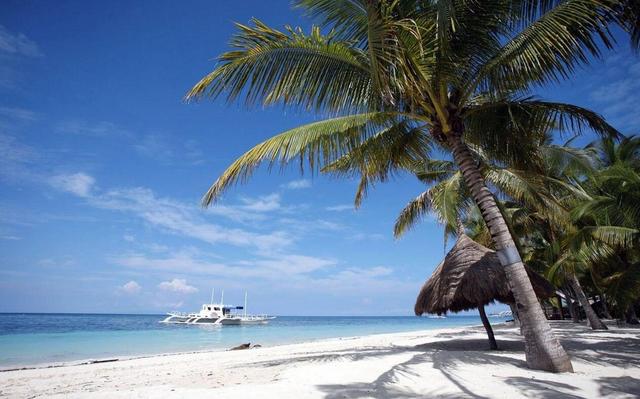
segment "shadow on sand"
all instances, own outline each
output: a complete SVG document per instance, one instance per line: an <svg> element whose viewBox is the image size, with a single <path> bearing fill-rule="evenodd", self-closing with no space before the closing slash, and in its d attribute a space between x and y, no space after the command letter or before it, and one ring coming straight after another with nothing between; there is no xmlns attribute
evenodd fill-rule
<svg viewBox="0 0 640 399"><path fill-rule="evenodd" d="M412 355L409 359L394 365L369 383L318 385L326 399L351 398L425 398L489 398L475 392L473 387L456 376L456 370L461 365L476 365L485 366L509 364L522 369L527 369L523 360L524 344L514 329L506 329L498 327L499 351L489 351L486 339L469 338L473 331L462 331L458 333L444 333L436 336L440 341L413 346L377 347L364 347L356 350L333 352L272 361L255 363L259 368L307 362L326 362L346 359L356 361L402 354ZM561 322L553 322L554 329L573 358L600 366L614 366L624 368L640 368L640 339L637 334L639 330L629 330L630 335L607 332L596 332L582 326L570 326ZM511 387L520 391L521 397L550 398L583 398L570 392L579 392L578 386L572 385L572 378L567 378L565 383L538 378L513 377L497 377ZM395 384L400 377L421 378L414 366L428 363L457 388L456 394L437 392L426 393L409 391ZM599 393L603 397L626 394L632 395L640 393L640 380L630 377L610 377L598 379Z"/></svg>

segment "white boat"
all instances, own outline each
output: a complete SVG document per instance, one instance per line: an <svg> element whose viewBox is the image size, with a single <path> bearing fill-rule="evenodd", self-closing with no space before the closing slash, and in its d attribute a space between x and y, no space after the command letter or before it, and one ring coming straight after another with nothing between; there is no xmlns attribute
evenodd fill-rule
<svg viewBox="0 0 640 399"><path fill-rule="evenodd" d="M513 317L512 311L510 310L506 310L498 313L494 313L489 315L489 317L502 317L500 318L509 317Z"/></svg>
<svg viewBox="0 0 640 399"><path fill-rule="evenodd" d="M447 318L446 316L442 315L429 315L428 318L435 319L443 319Z"/></svg>
<svg viewBox="0 0 640 399"><path fill-rule="evenodd" d="M275 319L275 316L259 315L249 315L246 313L247 305L247 295L245 292L245 302L244 306L226 306L223 304L224 292L223 290L220 303L213 303L214 290L212 294L210 303L203 304L200 311L196 313L191 313L171 312L167 313L167 317L159 322L174 324L198 324L221 325L239 325L262 324L267 324L269 320ZM238 313L237 310L242 310L242 313Z"/></svg>

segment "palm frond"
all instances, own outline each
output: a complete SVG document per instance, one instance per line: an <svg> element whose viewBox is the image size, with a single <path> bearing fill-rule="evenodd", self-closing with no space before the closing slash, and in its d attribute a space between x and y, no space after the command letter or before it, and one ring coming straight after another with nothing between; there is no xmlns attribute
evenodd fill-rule
<svg viewBox="0 0 640 399"><path fill-rule="evenodd" d="M506 43L502 48L481 70L476 79L481 89L509 89L515 87L526 88L533 84L542 84L567 78L577 66L587 64L591 57L600 57L601 51L598 39L606 48L611 48L615 41L608 29L608 24L615 20L615 7L618 1L610 0L567 0L547 9L536 21L528 25L518 34ZM474 84L469 88L475 88Z"/></svg>
<svg viewBox="0 0 640 399"><path fill-rule="evenodd" d="M359 173L372 177L377 177L378 181L383 181L391 174L399 170L410 169L417 164L421 164L427 160L426 156L431 146L431 139L424 125L414 123L407 120L402 120L389 126L378 133L370 137L352 150L322 169L322 173L328 173L339 176L352 176Z"/></svg>
<svg viewBox="0 0 640 399"><path fill-rule="evenodd" d="M490 98L477 99L477 104L470 107L465 114L465 140L483 149L489 157L519 167L525 167L540 161L537 150L540 145L544 143L551 131L557 131L564 135L575 136L587 130L593 131L605 137L617 137L618 131L597 114L584 108L568 104L542 101L531 98L517 99L494 99Z"/></svg>
<svg viewBox="0 0 640 399"><path fill-rule="evenodd" d="M443 181L433 186L430 190L430 196L432 201L431 206L441 223L445 226L450 226L454 232L457 228L458 221L461 217L461 213L465 212L466 205L471 200L462 175L459 171L452 175L449 179Z"/></svg>
<svg viewBox="0 0 640 399"><path fill-rule="evenodd" d="M365 113L334 118L301 126L287 131L273 137L255 146L231 164L220 176L207 192L202 201L205 206L210 204L216 200L226 188L240 180L245 181L250 177L257 166L265 160L270 166L277 164L284 166L293 160L298 159L302 169L306 161L312 171L318 170L346 153L389 124L393 124L398 115L394 113Z"/></svg>
<svg viewBox="0 0 640 399"><path fill-rule="evenodd" d="M431 200L429 191L425 191L408 203L400 213L396 220L394 227L394 236L397 238L401 236L410 229L425 215L431 210Z"/></svg>
<svg viewBox="0 0 640 399"><path fill-rule="evenodd" d="M367 16L367 6L366 1L358 0L296 0L294 3L296 7L304 10L305 14L319 21L322 27L326 27L335 31L338 37L348 41L354 41L361 44L366 42L368 17Z"/></svg>
<svg viewBox="0 0 640 399"><path fill-rule="evenodd" d="M294 29L289 27L285 33L269 27L255 18L253 26L237 25L239 31L231 41L232 50L222 54L215 69L199 81L186 95L187 101L205 96L215 98L224 94L229 102L241 96L245 97L247 104L270 104L279 103L315 110L324 109L336 112L368 109L377 106L372 96L370 70L366 55L360 50L343 41L335 40L333 34L323 35L318 27L313 27L310 35L304 34L300 28Z"/></svg>
<svg viewBox="0 0 640 399"><path fill-rule="evenodd" d="M637 244L640 237L640 229L618 226L588 226L582 228L580 232L583 236L589 236L599 241L615 247L629 248ZM580 239L587 241L583 238Z"/></svg>

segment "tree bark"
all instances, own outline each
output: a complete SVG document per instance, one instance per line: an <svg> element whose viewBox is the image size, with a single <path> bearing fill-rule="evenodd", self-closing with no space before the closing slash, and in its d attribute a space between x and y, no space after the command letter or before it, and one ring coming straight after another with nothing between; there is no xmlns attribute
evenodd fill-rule
<svg viewBox="0 0 640 399"><path fill-rule="evenodd" d="M614 319L609 311L608 306L606 302L606 298L604 294L601 293L600 296L600 300L602 305L603 313L604 317L607 319Z"/></svg>
<svg viewBox="0 0 640 399"><path fill-rule="evenodd" d="M574 323L578 323L580 320L580 316L578 310L574 307L574 302L571 295L569 294L569 290L566 288L562 288L563 293L565 294L565 298L570 315L571 318Z"/></svg>
<svg viewBox="0 0 640 399"><path fill-rule="evenodd" d="M486 185L477 164L463 140L461 132L451 132L447 137L453 153L454 160L459 167L488 228L515 299L525 341L525 354L528 367L553 372L573 372L572 364L569 357L557 338L553 333L540 307L536 296L512 236L491 192Z"/></svg>
<svg viewBox="0 0 640 399"><path fill-rule="evenodd" d="M509 306L511 310L514 321L514 325L520 329L521 331L521 326L519 317L515 304L511 303L509 303Z"/></svg>
<svg viewBox="0 0 640 399"><path fill-rule="evenodd" d="M485 312L484 305L479 303L478 308L483 325L487 333L491 350L497 350L498 348L494 335L492 328Z"/></svg>
<svg viewBox="0 0 640 399"><path fill-rule="evenodd" d="M630 305L626 313L626 323L636 325L640 324L640 320L639 320L635 310L635 306L634 305Z"/></svg>
<svg viewBox="0 0 640 399"><path fill-rule="evenodd" d="M560 295L556 295L556 299L558 303L558 308L561 321L562 320L564 320L564 313L562 303L562 297L561 299Z"/></svg>
<svg viewBox="0 0 640 399"><path fill-rule="evenodd" d="M592 329L597 330L606 330L608 329L605 324L601 321L591 306L575 274L571 273L567 273L566 277L571 287L576 294L576 296L581 306L585 312L587 318Z"/></svg>

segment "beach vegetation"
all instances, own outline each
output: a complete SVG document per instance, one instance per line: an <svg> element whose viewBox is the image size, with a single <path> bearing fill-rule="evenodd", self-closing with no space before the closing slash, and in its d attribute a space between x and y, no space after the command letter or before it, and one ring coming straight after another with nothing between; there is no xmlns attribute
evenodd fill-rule
<svg viewBox="0 0 640 399"><path fill-rule="evenodd" d="M273 136L240 156L216 180L202 199L205 206L213 203L233 184L247 180L259 165L284 166L295 162L303 171L335 173L346 170L361 179L355 200L357 205L374 184L385 181L414 162L434 159L434 154L449 153L483 218L511 288L521 320L527 364L532 368L557 372L572 371L570 359L551 331L528 278L516 241L472 151L477 147L492 160L523 168L539 164L535 143L552 128L554 132L573 134L586 130L611 139L619 133L595 112L570 104L545 101L531 96L537 87L567 79L579 67L602 55L602 48L611 48L615 43L609 27L614 23L637 36L633 3L610 0L524 1L491 0L487 1L447 0L436 1L300 0L295 4L320 23L307 33L300 28L275 29L256 19L249 25L238 24L230 43L231 49L217 57L218 64L187 93L187 100L209 97L244 101L249 105L275 105L315 112L324 119Z"/></svg>

